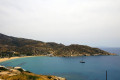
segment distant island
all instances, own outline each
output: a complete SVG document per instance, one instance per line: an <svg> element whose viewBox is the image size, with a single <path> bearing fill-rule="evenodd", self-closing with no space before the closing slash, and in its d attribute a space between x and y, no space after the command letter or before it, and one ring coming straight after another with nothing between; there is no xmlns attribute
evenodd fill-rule
<svg viewBox="0 0 120 80"><path fill-rule="evenodd" d="M68 46L66 46L63 44L58 44L54 42L45 42L29 39L22 38L18 38L10 36L5 35L1 33L0 34L0 57L2 58L7 57L22 56L41 56L39 55L48 56L60 56L64 57L73 56L90 56L105 55L116 55L102 50L98 48L94 48L84 45L72 44Z"/></svg>

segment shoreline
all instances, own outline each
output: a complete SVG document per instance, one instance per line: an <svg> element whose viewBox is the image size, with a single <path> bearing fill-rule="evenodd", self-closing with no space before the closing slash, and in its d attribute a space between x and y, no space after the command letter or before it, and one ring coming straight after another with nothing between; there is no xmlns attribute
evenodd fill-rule
<svg viewBox="0 0 120 80"><path fill-rule="evenodd" d="M0 63L6 61L14 59L22 58L31 57L36 57L34 56L27 56L19 57L15 56L17 57L5 58L0 58Z"/></svg>
<svg viewBox="0 0 120 80"><path fill-rule="evenodd" d="M14 59L22 58L31 57L38 57L36 56L25 56L21 57L15 56L17 57L5 58L0 58L0 63L6 61ZM59 57L77 57L75 56L56 56ZM114 55L112 56L118 55L113 53L112 53L109 55ZM47 55L38 55L41 56L49 56ZM94 56L92 55L85 55L88 56ZM98 55L93 55L96 56L100 56ZM50 56L48 57L52 57L54 56ZM79 54L79 56L80 56L80 55ZM81 56L82 56L82 55L81 54Z"/></svg>

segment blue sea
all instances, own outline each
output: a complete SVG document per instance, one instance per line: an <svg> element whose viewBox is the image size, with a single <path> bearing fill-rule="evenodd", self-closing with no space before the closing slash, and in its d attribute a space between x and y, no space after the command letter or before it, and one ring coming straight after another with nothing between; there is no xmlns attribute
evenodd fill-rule
<svg viewBox="0 0 120 80"><path fill-rule="evenodd" d="M26 70L28 70L34 73L39 74L50 75L54 75L62 77L64 77L68 80L106 80L106 69L108 73L108 80L120 80L120 48L100 48L109 52L118 54L118 56L89 56L83 57L83 60L87 63L80 63L82 57L47 57L43 56L39 57L35 57L21 58L7 61L0 63L0 65L9 66L20 66Z"/></svg>

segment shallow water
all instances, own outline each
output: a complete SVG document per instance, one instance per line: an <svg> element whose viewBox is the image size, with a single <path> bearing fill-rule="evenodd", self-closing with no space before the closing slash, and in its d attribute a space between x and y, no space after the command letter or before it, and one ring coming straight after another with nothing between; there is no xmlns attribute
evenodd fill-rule
<svg viewBox="0 0 120 80"><path fill-rule="evenodd" d="M11 66L20 66L25 69L37 74L54 75L64 77L68 79L66 80L106 80L106 76L105 73L107 69L108 73L108 80L120 80L120 56L94 56L84 57L85 64L80 63L81 57L48 57L43 56L39 57L35 57L21 58L8 61L0 63L0 65Z"/></svg>

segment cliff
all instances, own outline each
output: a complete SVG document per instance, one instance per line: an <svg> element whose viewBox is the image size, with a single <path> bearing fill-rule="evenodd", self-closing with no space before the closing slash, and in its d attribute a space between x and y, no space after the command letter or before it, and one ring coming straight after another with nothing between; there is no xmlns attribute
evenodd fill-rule
<svg viewBox="0 0 120 80"><path fill-rule="evenodd" d="M40 55L44 55L59 56L81 56L85 55L83 56L100 55L111 55L111 54L105 51L101 50L97 48L93 48L88 46L83 45L73 44L68 46L62 45L64 44L59 44L52 42L47 42L47 43L40 41L33 40L29 39L19 38L14 37L5 35L0 33L0 57L4 57L19 56L25 56L23 55L27 56L26 55L28 56L33 55L35 56Z"/></svg>

